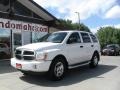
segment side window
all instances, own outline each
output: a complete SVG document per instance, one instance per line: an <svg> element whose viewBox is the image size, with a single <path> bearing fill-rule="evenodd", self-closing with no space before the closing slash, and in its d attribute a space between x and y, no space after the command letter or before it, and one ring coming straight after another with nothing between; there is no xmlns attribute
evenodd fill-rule
<svg viewBox="0 0 120 90"><path fill-rule="evenodd" d="M79 33L75 32L76 33L72 33L69 38L67 42L67 44L77 43L81 43L81 42L80 38Z"/></svg>
<svg viewBox="0 0 120 90"><path fill-rule="evenodd" d="M92 34L90 34L91 37L93 42L98 42L96 37Z"/></svg>
<svg viewBox="0 0 120 90"><path fill-rule="evenodd" d="M81 32L81 35L84 43L90 43L91 41L89 36L88 33L85 33Z"/></svg>

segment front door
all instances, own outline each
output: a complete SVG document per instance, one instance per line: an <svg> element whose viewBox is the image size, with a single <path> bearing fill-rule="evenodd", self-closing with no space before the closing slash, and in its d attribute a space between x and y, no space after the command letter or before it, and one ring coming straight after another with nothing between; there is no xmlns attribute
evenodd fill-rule
<svg viewBox="0 0 120 90"><path fill-rule="evenodd" d="M68 54L69 59L69 63L72 65L82 62L83 58L83 49L84 49L82 45L80 44L82 44L81 41L80 37L78 32L75 32L71 34L67 42L67 45L66 50Z"/></svg>
<svg viewBox="0 0 120 90"><path fill-rule="evenodd" d="M93 46L94 46L92 42L91 41L89 34L84 32L81 32L81 36L83 41L84 47L84 52L83 57L84 55L84 61L86 61L90 60L94 50Z"/></svg>

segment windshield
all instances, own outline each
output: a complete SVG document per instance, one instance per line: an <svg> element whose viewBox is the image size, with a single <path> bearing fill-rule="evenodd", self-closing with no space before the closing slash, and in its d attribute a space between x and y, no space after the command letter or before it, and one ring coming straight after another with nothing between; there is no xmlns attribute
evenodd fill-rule
<svg viewBox="0 0 120 90"><path fill-rule="evenodd" d="M113 45L108 45L104 47L106 48L104 49L112 49L116 47Z"/></svg>
<svg viewBox="0 0 120 90"><path fill-rule="evenodd" d="M43 37L39 39L39 42L47 42L60 43L63 41L67 34L66 32L58 32L60 33L56 33L48 34Z"/></svg>

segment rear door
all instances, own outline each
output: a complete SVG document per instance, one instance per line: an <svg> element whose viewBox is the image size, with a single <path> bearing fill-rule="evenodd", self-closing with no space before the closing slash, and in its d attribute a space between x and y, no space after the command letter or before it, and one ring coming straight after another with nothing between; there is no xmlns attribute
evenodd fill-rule
<svg viewBox="0 0 120 90"><path fill-rule="evenodd" d="M82 60L86 61L90 60L94 50L93 51L94 45L91 41L91 39L88 33L84 32L80 32L82 38L83 48L84 53L83 54L84 59Z"/></svg>
<svg viewBox="0 0 120 90"><path fill-rule="evenodd" d="M92 43L94 44L94 48L93 46L94 52L96 50L100 52L100 45L98 40L96 36L92 34L90 34L91 40L92 38Z"/></svg>

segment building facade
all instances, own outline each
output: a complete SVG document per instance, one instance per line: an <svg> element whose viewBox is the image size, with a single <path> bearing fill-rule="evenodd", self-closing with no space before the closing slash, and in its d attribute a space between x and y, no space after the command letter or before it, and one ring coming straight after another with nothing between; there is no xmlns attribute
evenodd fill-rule
<svg viewBox="0 0 120 90"><path fill-rule="evenodd" d="M0 3L0 60L4 60L8 59L12 57L14 53L13 53L16 47L27 44L31 43L38 42L41 37L50 32L50 28L55 28L51 26L58 20L56 18L40 6L32 0L1 0Z"/></svg>

